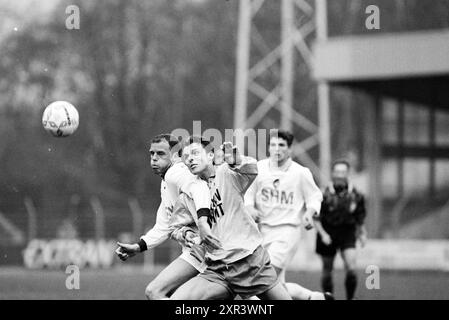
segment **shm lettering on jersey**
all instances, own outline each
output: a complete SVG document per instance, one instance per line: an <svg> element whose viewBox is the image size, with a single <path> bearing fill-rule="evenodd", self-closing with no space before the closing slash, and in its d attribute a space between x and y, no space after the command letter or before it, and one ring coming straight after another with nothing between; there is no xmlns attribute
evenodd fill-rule
<svg viewBox="0 0 449 320"><path fill-rule="evenodd" d="M261 193L262 197L261 198L263 202L267 202L277 204L293 204L293 198L294 194L295 193L291 192L287 195L286 191L270 188L262 188Z"/></svg>

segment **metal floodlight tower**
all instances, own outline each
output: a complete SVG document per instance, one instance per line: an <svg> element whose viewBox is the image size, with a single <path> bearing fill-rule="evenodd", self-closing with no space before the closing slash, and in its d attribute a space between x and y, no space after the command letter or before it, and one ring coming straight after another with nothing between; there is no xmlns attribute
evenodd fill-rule
<svg viewBox="0 0 449 320"><path fill-rule="evenodd" d="M295 144L292 148L294 154L317 175L321 178L321 183L328 180L330 168L330 156L329 89L327 84L318 83L318 109L319 126L305 116L298 110L294 108L293 94L295 71L295 56L299 54L311 71L313 63L313 57L311 49L304 39L312 33L317 30L318 40L325 40L327 35L326 0L316 0L316 10L305 0L280 0L281 10L281 32L280 43L270 51L267 45L263 45L263 40L253 21L255 17L266 0L239 0L239 14L235 98L234 127L238 129L246 129L254 127L265 118L270 110L275 109L281 113L279 128L292 130L294 124L307 132L308 136ZM271 91L266 88L255 79L267 73L274 73L278 75L278 82ZM250 54L252 46L256 45L252 40L255 36L259 40L259 46L266 52L260 60L251 64ZM248 96L249 92L261 101L251 114L248 114ZM318 145L320 149L320 163L318 166L307 153L312 148ZM301 26L297 26L296 18L301 13L302 21ZM276 66L280 61L280 69Z"/></svg>

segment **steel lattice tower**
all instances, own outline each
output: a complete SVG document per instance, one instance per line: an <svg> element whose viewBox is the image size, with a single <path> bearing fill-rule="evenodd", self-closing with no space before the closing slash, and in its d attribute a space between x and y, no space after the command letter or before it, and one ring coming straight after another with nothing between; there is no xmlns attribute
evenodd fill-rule
<svg viewBox="0 0 449 320"><path fill-rule="evenodd" d="M327 39L327 25L326 0L316 0L315 8L305 0L283 0L277 1L280 5L281 33L279 43L271 51L265 43L253 20L267 0L239 0L239 23L238 32L235 98L234 128L239 129L253 128L267 116L268 112L274 109L280 113L280 128L291 130L296 126L304 130L308 136L296 143L292 149L294 154L317 175L321 178L321 183L328 180L330 168L330 130L329 107L329 86L325 83L318 83L318 125L309 119L294 107L293 94L295 78L295 60L296 56L304 60L309 69L312 70L314 58L310 47L304 39L315 32L318 41ZM277 73L278 82L273 89L268 89L256 79L268 73ZM262 58L257 61L251 62L251 50L255 45L266 52ZM248 96L249 92L260 100L254 111L248 114ZM320 160L318 164L308 155L308 151L319 145ZM280 68L275 66L280 62ZM301 25L296 24L300 19Z"/></svg>

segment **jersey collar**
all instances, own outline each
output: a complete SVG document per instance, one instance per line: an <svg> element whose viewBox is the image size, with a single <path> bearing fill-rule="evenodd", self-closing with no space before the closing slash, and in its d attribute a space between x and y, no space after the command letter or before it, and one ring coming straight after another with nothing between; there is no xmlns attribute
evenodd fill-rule
<svg viewBox="0 0 449 320"><path fill-rule="evenodd" d="M181 162L181 160L179 159L175 159L175 160L171 162L171 163L165 172L161 177L164 181L165 180L165 176L168 171L172 167L176 164Z"/></svg>
<svg viewBox="0 0 449 320"><path fill-rule="evenodd" d="M270 171L280 171L285 172L289 169L292 164L292 159L290 158L280 167L276 167L273 163L271 159L269 159L269 167Z"/></svg>

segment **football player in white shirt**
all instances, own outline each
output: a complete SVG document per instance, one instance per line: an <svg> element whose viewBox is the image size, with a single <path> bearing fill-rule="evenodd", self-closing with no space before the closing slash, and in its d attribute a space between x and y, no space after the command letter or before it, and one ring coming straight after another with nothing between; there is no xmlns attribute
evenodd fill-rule
<svg viewBox="0 0 449 320"><path fill-rule="evenodd" d="M270 135L269 150L270 158L258 161L258 176L249 188L245 196L245 203L246 207L258 224L263 240L263 246L269 253L272 263L281 279L293 299L304 300L311 299L315 300L332 299L330 295L312 291L293 283L285 283L285 274L286 268L298 249L301 232L301 223L308 230L313 227L313 217L320 212L322 193L314 181L310 170L291 160L291 146L293 142L293 135L287 131L279 130L271 130Z"/></svg>
<svg viewBox="0 0 449 320"><path fill-rule="evenodd" d="M208 183L211 191L212 209L208 216L198 217L207 220L212 230L212 235L216 237L221 245L221 249L208 249L206 255L207 267L205 271L187 282L174 292L170 299L192 300L209 299L229 299L239 295L243 298L254 296L264 299L292 300L285 288L280 284L275 270L266 251L262 246L262 238L252 217L246 212L244 204L244 194L257 175L256 159L241 156L236 148L230 143L223 143L224 157L224 163L218 166L213 166L214 152L209 141L201 137L190 137L183 148L183 160L192 173Z"/></svg>
<svg viewBox="0 0 449 320"><path fill-rule="evenodd" d="M155 247L162 243L169 238L174 230L172 226L173 212L179 206L177 202L180 195L191 198L194 205L199 210L209 211L211 206L208 184L196 178L181 161L178 153L181 147L177 138L168 134L157 135L152 141L150 147L151 165L153 172L161 177L161 202L157 212L156 222L152 229L142 236L138 243L130 244L119 243L116 252L120 259L124 261L138 253ZM165 299L178 287L205 269L204 261L199 261L190 252L190 243L182 242L183 253L169 265L147 286L145 293L148 299ZM203 229L202 237L205 243L219 249L219 243L215 242L211 244L207 241L213 238L209 233L211 229L206 225ZM186 233L187 237L194 233Z"/></svg>

